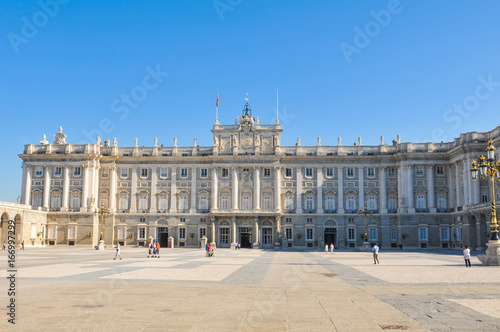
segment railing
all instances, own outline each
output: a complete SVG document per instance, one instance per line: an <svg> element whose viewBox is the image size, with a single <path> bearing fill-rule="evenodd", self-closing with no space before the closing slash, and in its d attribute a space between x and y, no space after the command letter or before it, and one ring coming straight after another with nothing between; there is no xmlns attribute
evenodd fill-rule
<svg viewBox="0 0 500 332"><path fill-rule="evenodd" d="M388 209L388 213L392 214L396 214L397 213L397 209Z"/></svg>
<svg viewBox="0 0 500 332"><path fill-rule="evenodd" d="M416 211L418 213L428 213L429 211L429 209L425 208L417 208Z"/></svg>
<svg viewBox="0 0 500 332"><path fill-rule="evenodd" d="M335 209L328 209L324 210L325 213L332 214L336 214L337 212L337 210Z"/></svg>
<svg viewBox="0 0 500 332"><path fill-rule="evenodd" d="M356 214L357 212L357 210L354 210L346 209L346 213L349 214Z"/></svg>

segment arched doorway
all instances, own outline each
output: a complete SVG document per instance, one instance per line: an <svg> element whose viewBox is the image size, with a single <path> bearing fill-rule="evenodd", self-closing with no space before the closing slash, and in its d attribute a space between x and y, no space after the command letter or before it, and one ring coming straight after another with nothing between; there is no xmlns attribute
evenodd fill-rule
<svg viewBox="0 0 500 332"><path fill-rule="evenodd" d="M16 214L15 218L14 216L16 235L16 243L21 243L22 239L23 229L23 225L21 221L21 216L18 214Z"/></svg>
<svg viewBox="0 0 500 332"><path fill-rule="evenodd" d="M8 237L8 226L9 216L6 211L5 213L2 214L1 219L1 225L0 223L1 229L1 242L6 241L7 243Z"/></svg>

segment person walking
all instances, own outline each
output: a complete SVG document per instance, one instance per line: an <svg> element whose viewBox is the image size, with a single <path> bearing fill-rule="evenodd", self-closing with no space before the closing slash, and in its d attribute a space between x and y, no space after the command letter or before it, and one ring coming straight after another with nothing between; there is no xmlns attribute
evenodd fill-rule
<svg viewBox="0 0 500 332"><path fill-rule="evenodd" d="M469 246L465 246L465 250L464 248L463 253L465 262L465 266L467 267L471 267L470 258L471 258Z"/></svg>
<svg viewBox="0 0 500 332"><path fill-rule="evenodd" d="M159 240L156 245L156 250L157 258L160 258L160 245Z"/></svg>
<svg viewBox="0 0 500 332"><path fill-rule="evenodd" d="M334 246L333 242L330 246L330 251L333 255L334 248Z"/></svg>
<svg viewBox="0 0 500 332"><path fill-rule="evenodd" d="M328 254L328 244L325 244L325 254Z"/></svg>
<svg viewBox="0 0 500 332"><path fill-rule="evenodd" d="M208 246L209 246L207 242L205 246L206 258L208 255Z"/></svg>
<svg viewBox="0 0 500 332"><path fill-rule="evenodd" d="M150 242L148 248L148 254L147 258L151 258L150 257L152 254L153 248L153 244L154 243Z"/></svg>
<svg viewBox="0 0 500 332"><path fill-rule="evenodd" d="M211 249L211 245L209 244L207 248L207 256L210 257Z"/></svg>
<svg viewBox="0 0 500 332"><path fill-rule="evenodd" d="M374 264L379 264L378 256L379 248L376 244L375 244L372 249L373 253Z"/></svg>
<svg viewBox="0 0 500 332"><path fill-rule="evenodd" d="M23 239L22 244L21 250L25 250L24 240Z"/></svg>
<svg viewBox="0 0 500 332"><path fill-rule="evenodd" d="M120 257L120 260L122 260L122 257L120 251L120 244L117 240L116 243L116 250L114 259L115 261L118 256Z"/></svg>
<svg viewBox="0 0 500 332"><path fill-rule="evenodd" d="M6 250L6 242L4 241L2 245L2 250Z"/></svg>

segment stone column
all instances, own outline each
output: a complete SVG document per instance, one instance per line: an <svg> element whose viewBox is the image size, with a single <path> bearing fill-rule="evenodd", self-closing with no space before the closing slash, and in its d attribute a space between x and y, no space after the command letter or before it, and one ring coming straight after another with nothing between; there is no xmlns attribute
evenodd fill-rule
<svg viewBox="0 0 500 332"><path fill-rule="evenodd" d="M116 209L116 200L117 192L116 194L117 188L117 169L116 165L112 165L110 169L110 186L109 209L111 213L115 213Z"/></svg>
<svg viewBox="0 0 500 332"><path fill-rule="evenodd" d="M93 182L93 195L95 195L95 205L96 207L100 207L101 206L101 202L97 201L99 200L99 188L100 170L100 166L96 161L95 165L93 173L94 173Z"/></svg>
<svg viewBox="0 0 500 332"><path fill-rule="evenodd" d="M196 213L197 190L197 169L196 167L192 167L191 170L192 183L191 184L191 206L190 213Z"/></svg>
<svg viewBox="0 0 500 332"><path fill-rule="evenodd" d="M276 211L280 212L281 208L281 169L278 165L274 168L275 172L275 201L274 206Z"/></svg>
<svg viewBox="0 0 500 332"><path fill-rule="evenodd" d="M158 177L157 171L157 167L152 167L151 170L151 194L150 213L156 213L157 209L157 175Z"/></svg>
<svg viewBox="0 0 500 332"><path fill-rule="evenodd" d="M176 181L177 167L172 167L171 172L171 200L170 213L176 213L177 211L176 188Z"/></svg>
<svg viewBox="0 0 500 332"><path fill-rule="evenodd" d="M253 248L260 248L259 232L258 217L255 217L254 224L254 235Z"/></svg>
<svg viewBox="0 0 500 332"><path fill-rule="evenodd" d="M387 209L387 193L386 172L386 167L384 166L385 167L380 167L379 171L380 173L379 177L380 181L380 200L381 214L385 214L388 212Z"/></svg>
<svg viewBox="0 0 500 332"><path fill-rule="evenodd" d="M276 220L275 224L276 230L274 237L275 237L274 242L275 242L274 247L280 247L281 245L280 241L281 231L281 218L280 216L276 216Z"/></svg>
<svg viewBox="0 0 500 332"><path fill-rule="evenodd" d="M80 211L83 212L87 212L88 210L88 166L89 165L86 164L82 165L83 171L83 176L82 183L83 181L82 190L82 205Z"/></svg>
<svg viewBox="0 0 500 332"><path fill-rule="evenodd" d="M358 180L359 188L358 186L359 194L359 201L358 208L363 208L365 200L364 189L364 167L358 167L358 174L359 182Z"/></svg>
<svg viewBox="0 0 500 332"><path fill-rule="evenodd" d="M44 185L43 204L43 208L48 211L50 208L49 202L50 198L51 177L50 170L50 166L45 166L44 169Z"/></svg>
<svg viewBox="0 0 500 332"><path fill-rule="evenodd" d="M24 204L29 205L31 205L31 198L32 178L32 167L28 165L27 164L24 168L23 173L25 170L25 176L26 182L25 180L24 195Z"/></svg>
<svg viewBox="0 0 500 332"><path fill-rule="evenodd" d="M405 188L403 179L404 167L402 164L397 170L397 177L398 185L397 183L398 197L398 213L404 213L405 209L408 205L408 203L406 199L405 201L404 188ZM399 229L398 231L398 235L400 233Z"/></svg>
<svg viewBox="0 0 500 332"><path fill-rule="evenodd" d="M472 183L473 188L473 192L472 203L475 204L479 204L480 202L480 180L478 179L477 181ZM468 173L470 173L469 171Z"/></svg>
<svg viewBox="0 0 500 332"><path fill-rule="evenodd" d="M67 211L68 209L68 204L70 185L69 170L69 166L65 166L64 168L63 166L63 183L62 204L61 211Z"/></svg>
<svg viewBox="0 0 500 332"><path fill-rule="evenodd" d="M212 224L211 231L211 246L215 248L216 238L216 219L214 218L211 219Z"/></svg>
<svg viewBox="0 0 500 332"><path fill-rule="evenodd" d="M231 232L231 243L230 247L234 249L236 244L237 235L236 218L237 217L233 217L232 219L231 226L232 231Z"/></svg>
<svg viewBox="0 0 500 332"><path fill-rule="evenodd" d="M448 165L447 167L448 183L448 208L453 208L455 205L455 196L453 190L453 178L452 169L451 165ZM478 183L480 182L478 181L477 181Z"/></svg>
<svg viewBox="0 0 500 332"><path fill-rule="evenodd" d="M407 183L408 187L408 205L409 211L410 213L415 212L414 206L415 206L414 196L413 171L413 165L408 165L408 179Z"/></svg>
<svg viewBox="0 0 500 332"><path fill-rule="evenodd" d="M344 168L340 167L338 169L338 212L339 214L343 214L344 212L344 201L343 178L343 169Z"/></svg>
<svg viewBox="0 0 500 332"><path fill-rule="evenodd" d="M214 166L212 170L212 195L211 193L212 199L212 208L211 206L212 212L218 210L218 184L217 167Z"/></svg>
<svg viewBox="0 0 500 332"><path fill-rule="evenodd" d="M238 198L239 191L238 184L238 167L233 165L232 170L232 211L237 210L239 209Z"/></svg>
<svg viewBox="0 0 500 332"><path fill-rule="evenodd" d="M470 185L471 177L468 165L472 165L468 157L462 162L463 175L462 173L463 180L462 181L464 185L464 205L469 205L470 203Z"/></svg>
<svg viewBox="0 0 500 332"><path fill-rule="evenodd" d="M136 213L137 209L137 173L138 169L136 168L131 168L131 190L130 213Z"/></svg>
<svg viewBox="0 0 500 332"><path fill-rule="evenodd" d="M317 200L318 200L317 205L317 213L319 213L319 214L323 213L323 170L321 167L317 168L317 193L318 191Z"/></svg>
<svg viewBox="0 0 500 332"><path fill-rule="evenodd" d="M26 192L27 178L28 166L24 164L22 166L22 176L21 195L21 204L27 204L26 201Z"/></svg>
<svg viewBox="0 0 500 332"><path fill-rule="evenodd" d="M260 167L258 166L256 166L254 170L254 199L253 197L254 203L253 202L254 207L254 210L258 211L259 209L260 211Z"/></svg>
<svg viewBox="0 0 500 332"><path fill-rule="evenodd" d="M456 207L462 206L463 205L462 200L462 194L461 196L462 191L460 177L460 171L459 162L456 162L455 165L455 178L456 198Z"/></svg>
<svg viewBox="0 0 500 332"><path fill-rule="evenodd" d="M297 180L296 179L297 185L297 208L296 213L298 214L302 214L302 186L303 188L302 181L302 170L300 167L296 169L297 175L296 174Z"/></svg>
<svg viewBox="0 0 500 332"><path fill-rule="evenodd" d="M428 194L427 196L428 200L428 206L429 210L431 213L435 213L436 211L435 197L434 176L434 169L432 164L428 165L427 182L428 182L427 186Z"/></svg>

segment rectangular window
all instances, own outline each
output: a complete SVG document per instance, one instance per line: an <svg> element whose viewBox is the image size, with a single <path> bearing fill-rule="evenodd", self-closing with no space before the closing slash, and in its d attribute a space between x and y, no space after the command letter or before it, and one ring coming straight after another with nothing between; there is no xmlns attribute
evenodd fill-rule
<svg viewBox="0 0 500 332"><path fill-rule="evenodd" d="M81 167L77 166L78 167L74 167L74 176L80 176L81 174Z"/></svg>
<svg viewBox="0 0 500 332"><path fill-rule="evenodd" d="M375 176L375 172L374 168L368 168L367 171L367 176L369 177L373 177Z"/></svg>
<svg viewBox="0 0 500 332"><path fill-rule="evenodd" d="M286 168L285 171L285 177L291 178L293 173L291 168Z"/></svg>
<svg viewBox="0 0 500 332"><path fill-rule="evenodd" d="M423 166L416 166L416 175L418 176L422 176L424 174L424 170Z"/></svg>
<svg viewBox="0 0 500 332"><path fill-rule="evenodd" d="M117 239L120 240L125 240L126 238L126 228L125 226L121 226L117 228Z"/></svg>
<svg viewBox="0 0 500 332"><path fill-rule="evenodd" d="M393 242L397 241L397 229L391 229L391 241Z"/></svg>
<svg viewBox="0 0 500 332"><path fill-rule="evenodd" d="M146 218L144 217L140 217L139 220L139 222L143 222L142 223L146 222Z"/></svg>
<svg viewBox="0 0 500 332"><path fill-rule="evenodd" d="M395 174L395 169L393 168L388 168L388 176L394 176Z"/></svg>
<svg viewBox="0 0 500 332"><path fill-rule="evenodd" d="M248 168L243 168L242 171L245 172L250 172L250 169Z"/></svg>
<svg viewBox="0 0 500 332"><path fill-rule="evenodd" d="M369 231L369 240L372 241L377 241L377 230L373 228L371 228L367 231Z"/></svg>
<svg viewBox="0 0 500 332"><path fill-rule="evenodd" d="M229 196L221 196L221 209L224 210L225 210L229 209Z"/></svg>
<svg viewBox="0 0 500 332"><path fill-rule="evenodd" d="M206 195L202 196L199 196L199 209L204 210L208 210L208 196L204 196Z"/></svg>
<svg viewBox="0 0 500 332"><path fill-rule="evenodd" d="M160 168L160 177L163 178L167 178L168 176L168 169L166 169L162 168L161 170Z"/></svg>
<svg viewBox="0 0 500 332"><path fill-rule="evenodd" d="M347 177L354 177L354 169L352 168L347 168L346 173L347 171Z"/></svg>
<svg viewBox="0 0 500 332"><path fill-rule="evenodd" d="M185 223L186 221L187 220L183 217L181 217L180 220L181 223Z"/></svg>
<svg viewBox="0 0 500 332"><path fill-rule="evenodd" d="M306 228L306 240L313 240L314 238L313 233L313 229L311 228Z"/></svg>
<svg viewBox="0 0 500 332"><path fill-rule="evenodd" d="M263 209L266 210L271 210L272 208L272 206L271 201L272 203L271 196L263 196Z"/></svg>
<svg viewBox="0 0 500 332"><path fill-rule="evenodd" d="M285 228L285 237L289 240L293 240L293 229L291 228Z"/></svg>
<svg viewBox="0 0 500 332"><path fill-rule="evenodd" d="M305 172L306 177L311 177L313 176L313 172L312 168L307 168L306 167Z"/></svg>
<svg viewBox="0 0 500 332"><path fill-rule="evenodd" d="M105 178L109 177L109 169L103 169L101 174L103 178Z"/></svg>
<svg viewBox="0 0 500 332"><path fill-rule="evenodd" d="M444 175L444 167L439 165L437 166L436 167L436 174L439 175Z"/></svg>
<svg viewBox="0 0 500 332"><path fill-rule="evenodd" d="M148 169L144 168L142 169L141 170L141 178L147 178L148 176Z"/></svg>
<svg viewBox="0 0 500 332"><path fill-rule="evenodd" d="M200 169L200 177L203 178L207 178L208 176L208 169L204 168L202 169Z"/></svg>
<svg viewBox="0 0 500 332"><path fill-rule="evenodd" d="M121 178L128 178L129 170L127 169L121 169Z"/></svg>
<svg viewBox="0 0 500 332"><path fill-rule="evenodd" d="M146 237L146 229L145 227L141 227L139 228L138 229L138 239L145 239Z"/></svg>
<svg viewBox="0 0 500 332"><path fill-rule="evenodd" d="M222 172L221 176L224 178L228 178L229 176L229 170L226 168L222 168L221 172Z"/></svg>
<svg viewBox="0 0 500 332"><path fill-rule="evenodd" d="M271 169L269 168L264 168L264 177L270 177L271 175Z"/></svg>
<svg viewBox="0 0 500 332"><path fill-rule="evenodd" d="M354 223L354 218L350 217L352 218L348 218L348 223Z"/></svg>
<svg viewBox="0 0 500 332"><path fill-rule="evenodd" d="M292 219L287 217L286 219L285 217L285 223L291 223Z"/></svg>
<svg viewBox="0 0 500 332"><path fill-rule="evenodd" d="M426 228L420 228L419 231L419 240L422 241L427 241L428 239L428 229Z"/></svg>
<svg viewBox="0 0 500 332"><path fill-rule="evenodd" d="M201 238L206 237L206 228L199 228L199 239L203 239Z"/></svg>
<svg viewBox="0 0 500 332"><path fill-rule="evenodd" d="M441 231L441 241L449 241L449 229L447 228L442 228Z"/></svg>
<svg viewBox="0 0 500 332"><path fill-rule="evenodd" d="M41 167L36 167L35 173L35 177L36 176L38 177L43 175L43 168Z"/></svg>
<svg viewBox="0 0 500 332"><path fill-rule="evenodd" d="M182 170L181 168L181 178L186 178L188 175L188 170L187 168L183 168Z"/></svg>
<svg viewBox="0 0 500 332"><path fill-rule="evenodd" d="M356 238L356 233L354 228L348 228L348 240L350 241L354 241Z"/></svg>
<svg viewBox="0 0 500 332"><path fill-rule="evenodd" d="M326 168L326 177L333 177L333 168Z"/></svg>
<svg viewBox="0 0 500 332"><path fill-rule="evenodd" d="M312 223L313 221L313 219L311 218L306 218L306 222L308 223Z"/></svg>
<svg viewBox="0 0 500 332"><path fill-rule="evenodd" d="M457 233L457 239L458 241L462 241L463 239L462 228L458 228L456 229Z"/></svg>
<svg viewBox="0 0 500 332"><path fill-rule="evenodd" d="M487 203L488 201L488 195L486 194L482 194L481 197L481 202L483 203Z"/></svg>
<svg viewBox="0 0 500 332"><path fill-rule="evenodd" d="M185 240L186 238L186 228L179 228L179 240Z"/></svg>
<svg viewBox="0 0 500 332"><path fill-rule="evenodd" d="M72 240L76 239L76 229L77 225L68 225L68 239Z"/></svg>
<svg viewBox="0 0 500 332"><path fill-rule="evenodd" d="M206 218L200 218L200 223L205 223L206 222Z"/></svg>
<svg viewBox="0 0 500 332"><path fill-rule="evenodd" d="M54 171L54 175L57 176L61 176L62 172L62 167L55 167Z"/></svg>
<svg viewBox="0 0 500 332"><path fill-rule="evenodd" d="M388 208L389 212L395 212L397 209L397 201L395 196L389 196L388 201Z"/></svg>

